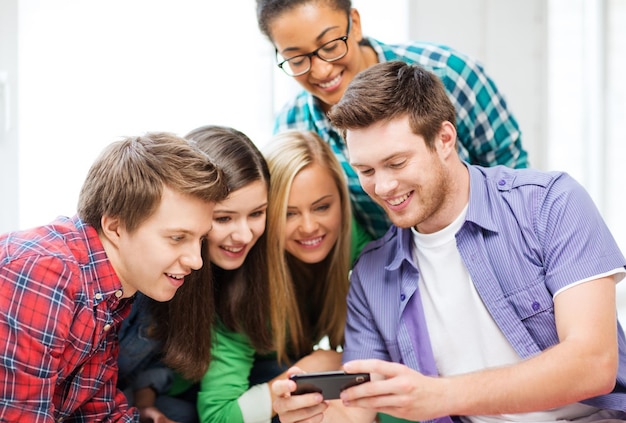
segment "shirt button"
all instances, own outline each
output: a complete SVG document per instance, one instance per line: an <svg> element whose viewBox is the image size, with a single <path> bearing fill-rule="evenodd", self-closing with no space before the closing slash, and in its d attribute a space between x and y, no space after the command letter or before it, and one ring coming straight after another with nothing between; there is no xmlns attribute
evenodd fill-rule
<svg viewBox="0 0 626 423"><path fill-rule="evenodd" d="M97 300L101 300L103 297L101 293L96 293L95 295L95 299Z"/></svg>
<svg viewBox="0 0 626 423"><path fill-rule="evenodd" d="M503 179L502 179L498 181L498 185L502 186L506 184L506 181Z"/></svg>
<svg viewBox="0 0 626 423"><path fill-rule="evenodd" d="M123 292L122 290L118 290L115 292L115 296L118 298L122 297L123 296Z"/></svg>
<svg viewBox="0 0 626 423"><path fill-rule="evenodd" d="M111 329L111 325L110 324L106 324L103 328L104 331L107 332Z"/></svg>
<svg viewBox="0 0 626 423"><path fill-rule="evenodd" d="M401 294L400 297L401 301L404 301L406 299L406 295L405 294Z"/></svg>
<svg viewBox="0 0 626 423"><path fill-rule="evenodd" d="M540 304L536 301L532 303L532 308L534 311L538 311L540 308Z"/></svg>

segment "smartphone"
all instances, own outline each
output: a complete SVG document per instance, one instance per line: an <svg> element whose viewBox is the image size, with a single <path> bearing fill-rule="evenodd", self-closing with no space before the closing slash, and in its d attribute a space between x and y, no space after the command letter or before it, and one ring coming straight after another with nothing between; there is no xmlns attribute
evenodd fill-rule
<svg viewBox="0 0 626 423"><path fill-rule="evenodd" d="M321 393L326 400L334 399L338 399L341 392L345 389L370 381L370 373L347 373L343 371L330 371L326 372L318 372L292 375L290 379L296 382L297 386L296 390L291 395L296 395L317 392Z"/></svg>

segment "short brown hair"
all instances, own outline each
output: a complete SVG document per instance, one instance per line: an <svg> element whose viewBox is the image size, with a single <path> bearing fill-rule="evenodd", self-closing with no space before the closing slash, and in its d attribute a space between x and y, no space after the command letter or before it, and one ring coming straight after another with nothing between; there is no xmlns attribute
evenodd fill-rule
<svg viewBox="0 0 626 423"><path fill-rule="evenodd" d="M81 189L77 208L79 217L88 224L100 231L102 217L106 215L119 218L128 231L133 231L156 210L160 202L163 189L166 186L174 191L201 199L208 202L218 202L225 198L227 191L221 172L209 159L207 155L184 139L173 134L161 132L152 132L141 136L129 137L111 144L103 151L91 167Z"/></svg>
<svg viewBox="0 0 626 423"><path fill-rule="evenodd" d="M434 148L432 144L435 136L439 131L443 122L448 121L454 125L456 124L456 112L441 81L437 76L418 65L397 61L390 61L372 66L358 74L349 85L340 101L332 107L328 115L333 125L342 131L344 138L348 129L363 129L379 122L388 121L408 115L411 128L415 134L423 136L429 148Z"/></svg>

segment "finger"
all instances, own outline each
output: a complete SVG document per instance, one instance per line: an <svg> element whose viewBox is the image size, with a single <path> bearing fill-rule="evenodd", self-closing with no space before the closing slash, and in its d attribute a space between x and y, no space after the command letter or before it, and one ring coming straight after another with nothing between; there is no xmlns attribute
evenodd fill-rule
<svg viewBox="0 0 626 423"><path fill-rule="evenodd" d="M300 368L296 366L292 366L294 367L290 367L287 371L287 376L289 377L295 374L307 373L305 371Z"/></svg>
<svg viewBox="0 0 626 423"><path fill-rule="evenodd" d="M380 375L372 373L372 380L346 389L342 392L340 397L344 403L357 401L361 399L370 400L375 398L379 399L384 398L388 398L403 393L403 391L407 386L407 380L396 378L385 378ZM381 404L378 400L374 403Z"/></svg>
<svg viewBox="0 0 626 423"><path fill-rule="evenodd" d="M309 423L322 421L324 412L328 406L327 402L323 401L323 397L318 393L313 393L309 394L297 395L286 398L279 398L274 401L273 406L274 410L279 416L281 422L305 422Z"/></svg>
<svg viewBox="0 0 626 423"><path fill-rule="evenodd" d="M397 363L393 363L376 359L370 359L366 360L356 360L350 361L344 364L344 370L349 373L361 373L359 372L374 374L379 374L386 378L390 378L399 375L406 371L407 367Z"/></svg>
<svg viewBox="0 0 626 423"><path fill-rule="evenodd" d="M271 384L271 389L273 394L278 397L289 397L291 392L293 392L297 387L295 382L289 379L282 379L276 381Z"/></svg>

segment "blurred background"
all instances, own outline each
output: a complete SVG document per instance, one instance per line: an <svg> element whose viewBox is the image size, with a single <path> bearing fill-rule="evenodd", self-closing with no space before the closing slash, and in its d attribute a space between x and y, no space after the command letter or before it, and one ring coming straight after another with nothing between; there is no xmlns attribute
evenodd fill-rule
<svg viewBox="0 0 626 423"><path fill-rule="evenodd" d="M207 124L229 125L243 131L261 146L270 137L274 112L298 89L295 83L275 66L273 48L257 29L254 0L211 1L197 0L0 0L0 233L46 223L59 215L73 215L82 180L92 162L105 145L122 137L152 131L169 131L182 135L196 127ZM498 86L518 120L532 166L544 170L566 170L589 190L622 248L626 253L626 230L623 161L625 155L624 126L626 119L626 79L622 76L626 63L626 2L618 0L353 0L353 6L360 10L364 34L389 43L415 39L446 44L478 59ZM619 289L620 314L626 316L626 283Z"/></svg>

